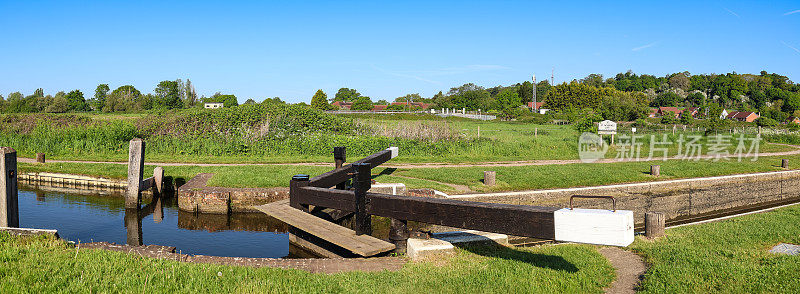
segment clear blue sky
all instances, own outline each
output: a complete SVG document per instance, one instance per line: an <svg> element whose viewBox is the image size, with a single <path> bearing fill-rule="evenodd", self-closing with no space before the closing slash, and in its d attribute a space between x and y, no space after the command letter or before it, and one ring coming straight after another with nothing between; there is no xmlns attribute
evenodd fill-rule
<svg viewBox="0 0 800 294"><path fill-rule="evenodd" d="M152 92L159 80L191 79L199 94L208 96L217 91L238 96L240 101L278 96L290 102L309 101L316 89L323 89L331 98L339 87L355 88L375 101L417 92L426 97L470 81L486 87L511 84L529 79L531 74L548 79L554 66L556 83L599 73L607 77L628 70L659 75L687 70L693 73L758 73L761 69L786 75L794 81L800 81L800 1L728 2L671 1L655 3L651 1L608 3L601 1L569 2L466 1L440 2L421 1L317 2L240 1L98 2L0 1L0 93L5 96L16 90L28 95L41 86L49 95L61 90L81 89L88 99L99 83L109 83L112 89L130 83L143 92Z"/></svg>

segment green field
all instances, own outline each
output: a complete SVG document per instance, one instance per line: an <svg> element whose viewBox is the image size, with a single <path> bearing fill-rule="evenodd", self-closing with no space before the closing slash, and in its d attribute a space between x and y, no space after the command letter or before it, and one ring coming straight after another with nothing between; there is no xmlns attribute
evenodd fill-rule
<svg viewBox="0 0 800 294"><path fill-rule="evenodd" d="M312 274L297 270L224 266L205 264L195 264L146 258L115 252L90 249L76 250L73 245L47 237L13 237L0 231L0 293L100 292L151 293L234 293L424 293L515 293L526 292L549 293L598 293L614 279L614 269L592 246L580 245L549 246L530 248L472 247L458 250L455 256L438 258L423 262L412 262L395 272L353 272L334 274Z"/></svg>
<svg viewBox="0 0 800 294"><path fill-rule="evenodd" d="M782 242L796 244L800 244L800 230L797 225L800 221L800 207L794 206L769 212L739 217L724 221L683 227L667 230L667 235L654 241L639 239L629 247L644 256L650 267L642 284L643 293L800 293L800 256L777 255L767 252L770 248Z"/></svg>
<svg viewBox="0 0 800 294"><path fill-rule="evenodd" d="M373 178L380 183L397 182L404 183L410 188L430 188L453 194L458 190L453 185L463 185L474 191L505 191L586 186L712 176L782 170L779 159L788 159L791 167L800 162L800 155L790 155L778 157L761 157L756 161L744 160L739 162L734 159L717 161L709 160L690 161L680 160L642 162L598 163L589 164L584 163L553 165L471 167L411 168L377 168L373 170ZM165 175L183 182L200 173L216 173L209 182L209 186L228 187L287 187L291 176L295 174L318 175L332 168L321 166L262 165L247 165L243 166L165 166ZM127 176L126 164L88 163L54 163L43 164L19 163L20 172L51 172L100 176L123 179ZM497 170L497 187L488 187L482 183L483 170ZM661 164L661 176L657 178L649 175L649 167L653 164ZM146 173L156 166L147 165L145 169Z"/></svg>
<svg viewBox="0 0 800 294"><path fill-rule="evenodd" d="M233 163L331 162L331 149L336 146L346 146L349 159L359 158L391 146L401 147L401 155L394 162L416 163L421 162L463 163L511 161L578 159L578 132L571 125L544 125L514 121L477 121L460 118L441 118L430 115L408 115L336 116L303 109L291 109L296 116L289 118L278 110L270 110L241 108L227 113L198 110L187 110L162 114L100 115L87 114L71 115L0 115L0 146L14 147L21 156L31 157L38 152L42 152L52 159L105 161L127 161L128 140L135 137L144 138L147 143L146 153L149 162ZM652 131L638 131L641 157L648 157L650 149L650 135L656 135L656 143L666 134L670 143L667 147L669 155L676 155L680 136L701 135L693 132L664 132ZM793 147L767 144L760 144L760 152L793 151ZM617 144L605 154L605 158L615 158L625 147ZM724 150L733 153L736 147L735 136ZM707 146L709 141L705 137L697 143ZM631 133L622 130L617 139ZM787 138L781 137L776 141L787 142ZM663 152L654 152L654 156L662 156Z"/></svg>

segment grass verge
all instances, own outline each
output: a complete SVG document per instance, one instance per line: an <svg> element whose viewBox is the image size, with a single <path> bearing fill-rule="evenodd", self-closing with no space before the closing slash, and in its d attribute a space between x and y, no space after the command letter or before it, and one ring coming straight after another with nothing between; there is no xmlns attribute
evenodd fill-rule
<svg viewBox="0 0 800 294"><path fill-rule="evenodd" d="M800 293L800 256L794 256L771 254L767 250L781 242L800 244L800 230L797 225L800 221L800 205L763 213L744 216L724 221L670 229L666 236L653 241L638 238L630 247L645 258L650 267L642 284L642 290L646 293L707 293L711 292L736 293Z"/></svg>
<svg viewBox="0 0 800 294"><path fill-rule="evenodd" d="M533 248L476 247L458 250L454 257L441 257L431 261L410 263L397 272L354 272L325 275L292 270L195 264L153 259L102 250L79 250L64 241L46 237L13 237L0 231L0 293L71 292L127 292L172 293L176 292L231 293L235 292L304 293L469 293L473 292L504 293L534 292L539 293L600 293L614 278L614 269L593 247L580 245L548 246Z"/></svg>

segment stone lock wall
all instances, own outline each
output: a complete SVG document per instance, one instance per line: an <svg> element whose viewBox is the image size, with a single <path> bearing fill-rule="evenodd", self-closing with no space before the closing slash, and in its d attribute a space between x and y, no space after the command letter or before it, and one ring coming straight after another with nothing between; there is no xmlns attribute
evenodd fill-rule
<svg viewBox="0 0 800 294"><path fill-rule="evenodd" d="M253 207L289 198L289 189L284 187L272 188L232 188L206 187L206 183L214 174L203 173L196 176L178 189L178 202L179 210L183 211L216 214L226 214L230 212L260 212ZM370 192L402 195L406 195L406 188L404 184L374 184Z"/></svg>
<svg viewBox="0 0 800 294"><path fill-rule="evenodd" d="M663 212L668 220L723 210L750 206L800 197L800 170L774 172L651 182L590 187L485 194L457 195L450 197L460 200L528 205L569 207L569 198L573 195L605 195L614 196L617 202L617 210L633 210L636 224L644 223L644 212L653 211ZM612 209L611 201L607 199L583 199L577 198L573 200L576 208Z"/></svg>

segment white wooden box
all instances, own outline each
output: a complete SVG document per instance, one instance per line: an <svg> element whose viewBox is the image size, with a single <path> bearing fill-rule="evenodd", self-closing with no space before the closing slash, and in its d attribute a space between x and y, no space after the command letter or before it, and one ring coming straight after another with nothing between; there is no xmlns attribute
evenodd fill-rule
<svg viewBox="0 0 800 294"><path fill-rule="evenodd" d="M617 210L617 211L594 209L574 209L564 208L554 212L555 240L562 241L603 245L624 246L631 244L634 240L634 233L633 229L634 225L633 212L626 210Z"/></svg>

